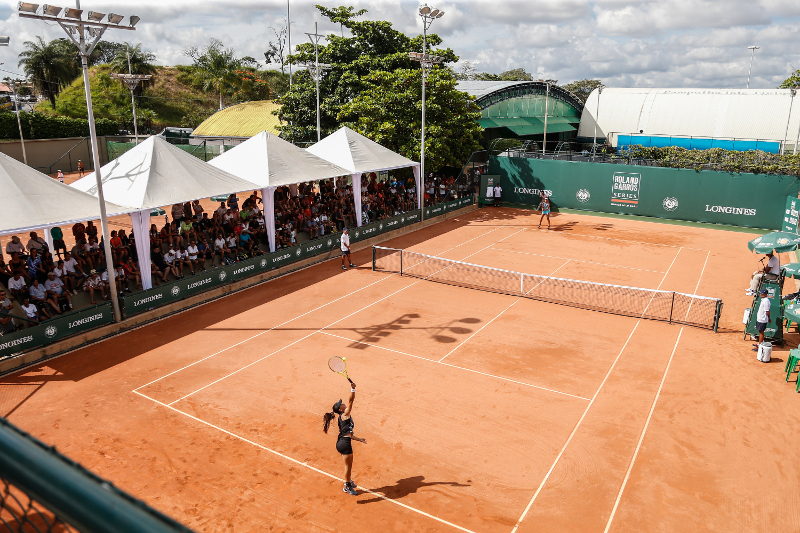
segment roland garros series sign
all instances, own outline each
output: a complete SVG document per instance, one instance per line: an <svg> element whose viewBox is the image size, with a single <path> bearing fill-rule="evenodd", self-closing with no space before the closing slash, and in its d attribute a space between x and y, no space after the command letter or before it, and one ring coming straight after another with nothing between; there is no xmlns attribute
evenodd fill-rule
<svg viewBox="0 0 800 533"><path fill-rule="evenodd" d="M641 173L614 172L613 177L611 204L612 206L625 207L637 207L640 199Z"/></svg>

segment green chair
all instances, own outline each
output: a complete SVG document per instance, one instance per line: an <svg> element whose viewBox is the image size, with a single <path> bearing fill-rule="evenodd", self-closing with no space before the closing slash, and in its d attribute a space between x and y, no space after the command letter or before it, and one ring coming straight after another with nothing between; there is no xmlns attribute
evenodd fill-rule
<svg viewBox="0 0 800 533"><path fill-rule="evenodd" d="M800 362L800 349L794 349L790 351L788 359L785 367L786 375L786 382L788 382L790 376L797 366L798 362ZM798 380L798 384L800 384L800 378ZM800 385L798 387L798 391L800 391Z"/></svg>

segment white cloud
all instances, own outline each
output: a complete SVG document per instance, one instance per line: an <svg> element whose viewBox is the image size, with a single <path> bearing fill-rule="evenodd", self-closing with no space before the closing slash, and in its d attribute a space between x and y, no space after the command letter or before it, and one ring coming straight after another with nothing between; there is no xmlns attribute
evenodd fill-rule
<svg viewBox="0 0 800 533"><path fill-rule="evenodd" d="M429 31L439 34L463 61L468 60L484 71L495 72L522 67L538 76L566 81L597 76L610 86L715 87L744 87L750 56L747 45L761 45L755 56L751 87L775 87L800 63L800 0L445 0L427 0L428 4L446 12L444 17L435 21ZM260 59L272 35L268 26L280 24L286 13L286 0L141 0L130 2L106 0L82 0L84 9L135 14L142 17L136 32L109 31L110 40L142 42L164 64L189 63L181 51L192 46L203 46L214 36L243 54ZM47 40L63 36L62 30L39 21L18 19L15 0L0 0L0 34L12 36L11 46L0 50L1 69L17 71L17 54L24 49L23 42L41 34ZM323 2L330 7L343 4L368 9L367 20L390 20L395 28L412 36L422 32L417 0L354 0L345 2ZM304 33L313 31L315 21L322 33L339 33L340 27L320 17L313 5L324 0L292 0L292 40L294 45L308 41Z"/></svg>

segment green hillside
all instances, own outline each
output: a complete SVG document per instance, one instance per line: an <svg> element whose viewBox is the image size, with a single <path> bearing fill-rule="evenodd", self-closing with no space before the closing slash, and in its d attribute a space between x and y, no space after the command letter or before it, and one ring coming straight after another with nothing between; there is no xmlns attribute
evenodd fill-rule
<svg viewBox="0 0 800 533"><path fill-rule="evenodd" d="M178 66L176 67L156 67L157 73L137 98L137 109L140 131L145 132L149 129L159 131L166 126L194 127L218 109L218 100L213 93L203 91L192 84L191 67ZM90 68L89 76L95 117L114 120L124 127L132 131L132 121L130 92L121 82L110 77L111 69L107 64ZM82 76L67 87L57 96L55 110L48 101L38 103L35 110L46 114L76 118L86 118L86 106Z"/></svg>

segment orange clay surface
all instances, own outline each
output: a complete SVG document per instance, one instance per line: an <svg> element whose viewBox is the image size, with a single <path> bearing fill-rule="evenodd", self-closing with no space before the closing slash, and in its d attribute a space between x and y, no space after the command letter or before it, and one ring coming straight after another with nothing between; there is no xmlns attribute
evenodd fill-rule
<svg viewBox="0 0 800 533"><path fill-rule="evenodd" d="M527 210L483 209L389 241L388 246L523 272L678 291L724 299L720 333L578 309L371 271L369 249L353 255L358 268L342 272L338 258L43 363L0 381L0 410L14 423L196 531L396 531L557 532L652 531L787 532L800 530L800 447L797 443L800 397L782 373L789 348L776 348L771 365L759 363L742 334L741 315L751 300L743 294L757 261L745 246L751 234L577 215L553 216L553 230L537 230L538 217ZM354 477L362 494L352 498L341 491L342 459L334 450L336 435L322 433L322 414L350 391L346 380L327 369L327 358L344 355L358 390L353 413L356 431L368 444L355 443ZM794 347L799 335L791 332L786 339Z"/></svg>

